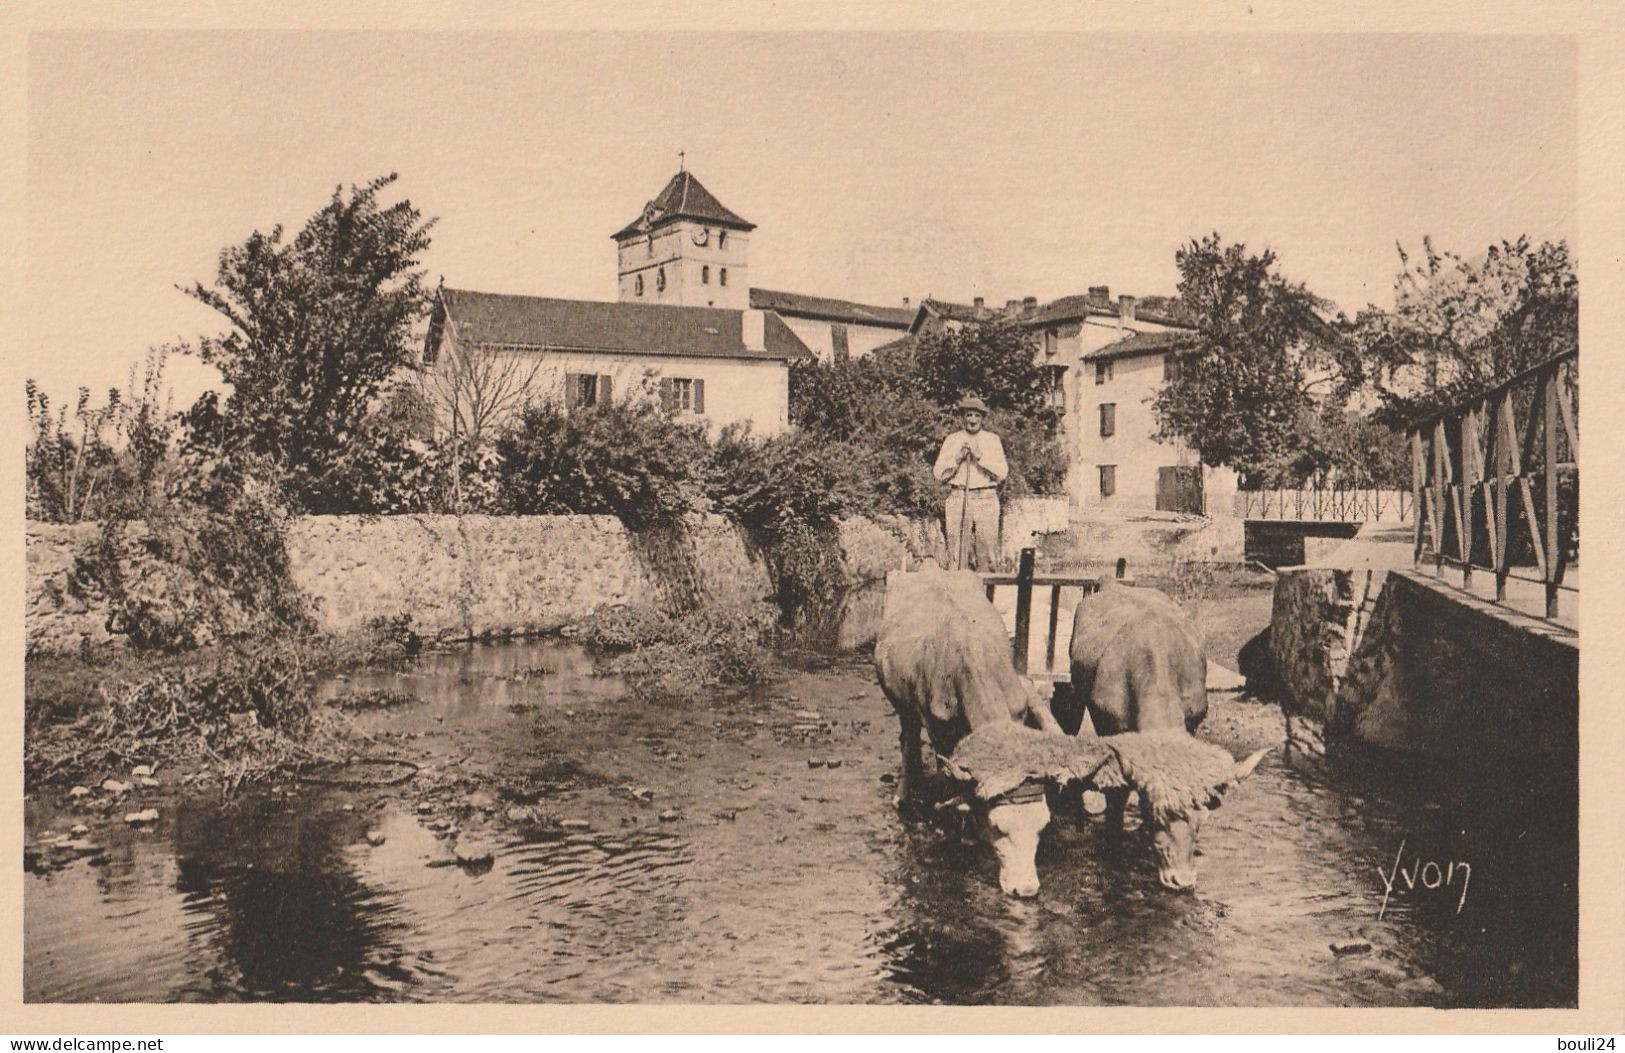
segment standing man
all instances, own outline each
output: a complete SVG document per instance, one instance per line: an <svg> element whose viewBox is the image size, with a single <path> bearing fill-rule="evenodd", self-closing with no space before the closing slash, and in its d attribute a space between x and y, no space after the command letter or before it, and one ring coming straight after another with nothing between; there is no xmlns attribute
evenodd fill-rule
<svg viewBox="0 0 1625 1053"><path fill-rule="evenodd" d="M1007 476L1008 468L1001 441L997 435L982 428L989 408L979 397L967 396L956 408L961 412L963 429L950 434L944 441L934 466L934 476L951 487L945 503L945 536L954 553L951 570L967 569L968 543L974 539L975 569L985 573L992 569L997 554L1000 522L1000 507L996 488Z"/></svg>

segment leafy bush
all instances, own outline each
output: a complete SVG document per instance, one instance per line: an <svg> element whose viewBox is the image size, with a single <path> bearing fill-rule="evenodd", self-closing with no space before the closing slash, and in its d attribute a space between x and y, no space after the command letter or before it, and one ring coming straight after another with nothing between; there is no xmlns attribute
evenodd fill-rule
<svg viewBox="0 0 1625 1053"><path fill-rule="evenodd" d="M700 507L702 467L708 459L703 426L679 422L628 398L611 405L564 411L551 404L530 405L496 441L502 510L519 514L607 514L619 516L629 529L671 522Z"/></svg>
<svg viewBox="0 0 1625 1053"><path fill-rule="evenodd" d="M307 633L312 624L307 600L293 584L286 545L287 510L277 500L277 488L240 463L196 464L190 477L192 499L150 506L140 527L120 517L105 519L96 552L76 570L76 578L107 596L112 631L125 634L136 648L178 651L225 640Z"/></svg>
<svg viewBox="0 0 1625 1053"><path fill-rule="evenodd" d="M1003 362L1020 376L1014 381L988 382L994 409L987 426L1001 436L1011 470L1005 496L1063 492L1068 461L1057 437L1059 420L1044 400L1037 367L1024 357L1032 352L1029 342L1011 339L1002 327L988 327L996 344L991 353L971 356L983 368L954 373L951 358L982 332L968 327L951 340L895 342L860 360L802 364L791 368L791 418L809 440L836 450L850 469L853 512L931 516L940 515L945 488L930 473L942 439L961 426L950 407L961 395L985 381L993 363Z"/></svg>
<svg viewBox="0 0 1625 1053"><path fill-rule="evenodd" d="M751 529L778 534L794 523L829 524L851 511L859 502L857 491L862 484L855 470L851 443L831 443L805 432L791 432L762 440L753 439L746 428L731 425L723 429L711 449L706 474L706 491L717 511Z"/></svg>
<svg viewBox="0 0 1625 1053"><path fill-rule="evenodd" d="M765 682L771 673L766 645L775 620L772 610L764 606L707 606L675 617L648 605L622 605L599 610L572 632L592 649L610 654L608 669L629 678L638 692L647 697L691 697L700 690L721 685L747 685Z"/></svg>
<svg viewBox="0 0 1625 1053"><path fill-rule="evenodd" d="M89 389L80 387L72 414L65 405L53 410L49 399L30 378L24 385L31 438L25 449L26 514L29 519L52 522L79 522L114 515L139 516L153 500L161 500L169 482L176 435L175 417L170 410L163 377L167 348L151 349L141 370L132 366L127 393L110 388L102 405L91 404Z"/></svg>
<svg viewBox="0 0 1625 1053"><path fill-rule="evenodd" d="M675 624L669 615L657 607L646 604L617 604L596 609L587 619L569 628L567 632L593 650L608 653L617 653L668 641L675 630Z"/></svg>
<svg viewBox="0 0 1625 1053"><path fill-rule="evenodd" d="M127 679L110 679L97 686L98 702L70 723L32 712L26 740L25 772L29 784L96 775L110 766L126 768L133 763L215 761L232 785L264 778L280 770L318 760L336 760L345 754L335 731L313 713L306 654L300 646L283 642L261 641L250 646L225 649L212 656L205 654Z"/></svg>

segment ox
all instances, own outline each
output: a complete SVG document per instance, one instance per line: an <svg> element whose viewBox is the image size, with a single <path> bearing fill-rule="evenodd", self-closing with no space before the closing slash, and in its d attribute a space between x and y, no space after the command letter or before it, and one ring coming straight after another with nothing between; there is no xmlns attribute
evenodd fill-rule
<svg viewBox="0 0 1625 1053"><path fill-rule="evenodd" d="M1013 670L1010 642L1001 617L985 597L983 582L976 574L929 569L888 575L886 603L873 653L878 679L899 717L903 772L897 801L905 810L913 805L922 781L921 732L923 728L939 758L948 758L962 744L976 738L978 772L944 763L951 775L976 785L973 795L985 812L985 829L998 860L1000 886L1006 893L1026 897L1037 894L1036 852L1039 836L1051 817L1043 789L1056 766L1047 751L1084 752L1077 766L1085 769L1104 760L1104 749L1091 749L1063 734L1038 688ZM1021 735L1029 718L1044 732L1035 739ZM1048 750L1033 750L1033 742L1043 742Z"/></svg>
<svg viewBox="0 0 1625 1053"><path fill-rule="evenodd" d="M1195 844L1205 813L1218 805L1222 794L1250 775L1269 748L1260 750L1239 763L1221 748L1191 736L1206 714L1206 664L1196 632L1188 617L1168 596L1154 590L1103 579L1098 591L1085 596L1076 610L1070 652L1072 684L1095 727L1115 754L1116 764L1103 768L1094 781L1106 792L1108 824L1120 829L1129 790L1140 792L1143 820L1153 839L1161 884L1176 891L1195 887Z"/></svg>

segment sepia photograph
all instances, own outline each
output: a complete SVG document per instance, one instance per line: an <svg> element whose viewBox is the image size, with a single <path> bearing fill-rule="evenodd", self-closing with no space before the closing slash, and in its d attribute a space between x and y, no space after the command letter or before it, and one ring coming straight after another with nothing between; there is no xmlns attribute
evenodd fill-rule
<svg viewBox="0 0 1625 1053"><path fill-rule="evenodd" d="M21 996L25 1003L345 1003L1575 1009L1581 1001L1579 358L1580 243L1581 63L1575 34L1052 32L410 29L42 29L28 34L18 390L23 487Z"/></svg>

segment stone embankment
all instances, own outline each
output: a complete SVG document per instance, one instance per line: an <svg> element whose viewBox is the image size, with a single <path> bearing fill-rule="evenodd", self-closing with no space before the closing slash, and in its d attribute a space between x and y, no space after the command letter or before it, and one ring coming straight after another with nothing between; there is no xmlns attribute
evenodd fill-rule
<svg viewBox="0 0 1625 1053"><path fill-rule="evenodd" d="M1462 760L1544 758L1573 760L1577 735L1578 689L1578 636L1569 629L1489 602L1415 571L1300 567L1283 570L1277 578L1269 637L1274 687L1286 712L1322 721L1329 737L1345 737L1385 749Z"/></svg>
<svg viewBox="0 0 1625 1053"><path fill-rule="evenodd" d="M719 516L693 517L682 530L635 535L610 516L314 516L294 520L287 538L294 583L313 601L320 627L331 632L353 631L375 620L410 615L414 630L428 637L459 640L553 632L609 604L669 601L673 589L685 589L703 602L726 604L758 602L774 593L766 562L739 528ZM99 526L29 523L27 530L26 628L29 654L69 653L110 640L105 603L76 568L98 543ZM857 598L892 569L947 555L940 522L897 517L843 520L837 532L848 593ZM1054 528L1052 510L1015 503L1016 523L1028 534ZM872 635L872 626L859 616L841 630L840 644L861 647ZM132 565L123 571L138 576L155 568Z"/></svg>

